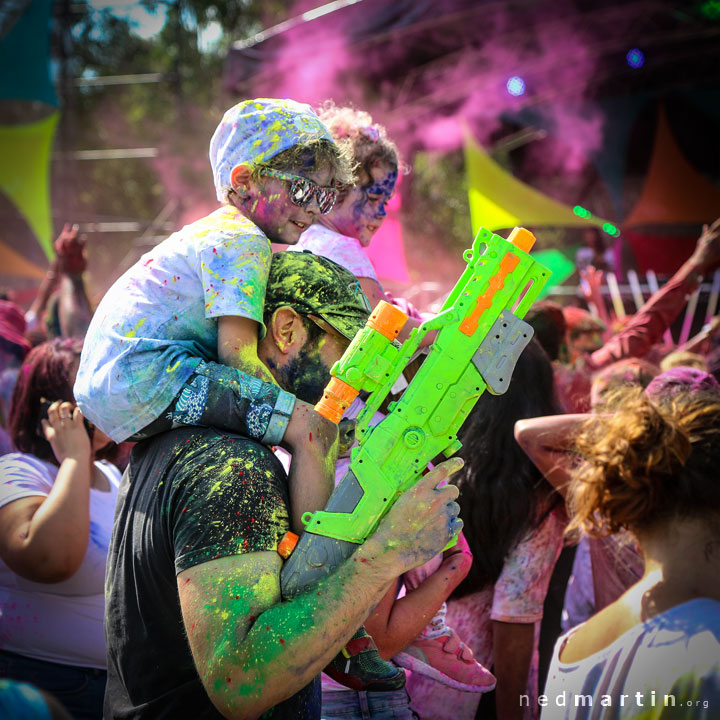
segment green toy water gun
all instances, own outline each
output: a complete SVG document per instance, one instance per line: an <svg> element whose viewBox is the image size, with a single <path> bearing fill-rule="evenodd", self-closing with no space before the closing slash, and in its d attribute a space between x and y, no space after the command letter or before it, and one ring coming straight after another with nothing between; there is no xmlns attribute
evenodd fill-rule
<svg viewBox="0 0 720 720"><path fill-rule="evenodd" d="M481 227L471 249L464 252L467 267L438 314L414 329L402 345L395 339L408 317L392 304L381 301L331 372L333 376L315 410L337 423L360 391L369 393L355 429L358 446L352 449L349 468L329 499L326 509L303 515L305 531L295 545L282 542L279 552L288 558L281 575L283 595L291 597L305 591L337 567L370 536L399 495L415 483L431 461L440 454L450 458L461 446L456 435L478 398L486 389L495 394L505 393L519 355L532 338L533 328L521 320L550 277L550 272L528 254L536 238L524 228L515 228L507 240ZM386 417L373 428L369 423L419 347L427 332L438 331L421 367L397 401L390 403Z"/></svg>

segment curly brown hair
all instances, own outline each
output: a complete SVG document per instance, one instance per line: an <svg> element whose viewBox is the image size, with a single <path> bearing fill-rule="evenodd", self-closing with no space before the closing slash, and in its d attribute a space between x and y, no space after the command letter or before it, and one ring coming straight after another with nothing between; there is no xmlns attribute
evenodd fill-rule
<svg viewBox="0 0 720 720"><path fill-rule="evenodd" d="M577 438L576 446L581 462L575 470L568 498L571 520L568 532L579 528L594 536L603 536L623 529L642 531L677 517L703 518L720 513L720 483L717 479L717 470L720 465L720 393L713 391L683 392L664 399L651 398L640 388L623 391L622 403L613 415L598 415L587 422Z"/></svg>
<svg viewBox="0 0 720 720"><path fill-rule="evenodd" d="M329 130L338 145L348 144L358 168L358 183L363 185L371 181L371 168L381 163L389 166L393 170L405 173L405 166L401 163L396 145L387 137L385 128L374 121L369 113L347 106L337 107L332 100L327 100L317 112L321 120Z"/></svg>
<svg viewBox="0 0 720 720"><path fill-rule="evenodd" d="M262 168L269 168L292 172L301 169L310 172L326 166L332 169L335 182L340 185L353 184L356 179L355 174L356 166L351 149L347 143L335 143L323 138L297 144L292 147L277 154L266 161L252 165L253 178L258 179L262 176Z"/></svg>
<svg viewBox="0 0 720 720"><path fill-rule="evenodd" d="M322 138L299 143L273 156L266 161L259 163L254 163L251 167L251 175L256 182L263 183L263 169L271 169L294 173L301 169L307 172L312 172L328 166L332 171L334 184L340 187L344 187L354 184L357 179L356 170L357 163L353 160L352 151L348 143L338 143ZM225 192L224 203L231 204L230 196L234 192L232 188L227 188Z"/></svg>

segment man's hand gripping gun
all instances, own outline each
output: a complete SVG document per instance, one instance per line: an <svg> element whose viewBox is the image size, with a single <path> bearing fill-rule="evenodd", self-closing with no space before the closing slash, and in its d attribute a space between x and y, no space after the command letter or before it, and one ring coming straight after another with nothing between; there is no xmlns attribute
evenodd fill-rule
<svg viewBox="0 0 720 720"><path fill-rule="evenodd" d="M464 258L468 265L438 315L416 327L402 346L395 339L408 317L391 304L381 301L331 372L332 378L315 410L337 424L360 390L370 393L356 426L357 447L352 449L350 466L330 498L325 510L303 515L305 530L281 572L283 594L290 597L305 591L335 569L370 536L398 496L417 481L433 458L441 453L448 458L462 446L456 435L478 398L487 389L494 394L505 393L519 355L532 338L533 329L521 320L548 280L551 273L528 254L536 238L527 230L515 227L508 241L482 228ZM373 428L370 422L427 333L439 330L425 360L399 400L390 404L387 416Z"/></svg>

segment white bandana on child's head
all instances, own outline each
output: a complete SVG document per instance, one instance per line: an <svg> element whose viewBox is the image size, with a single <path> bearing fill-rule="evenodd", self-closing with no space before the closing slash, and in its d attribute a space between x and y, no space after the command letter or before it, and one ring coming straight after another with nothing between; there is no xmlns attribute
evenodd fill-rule
<svg viewBox="0 0 720 720"><path fill-rule="evenodd" d="M218 201L224 201L226 192L232 188L230 179L231 171L236 165L245 164L252 165L263 162L301 142L305 142L315 139L326 139L333 143L331 134L309 105L290 100L265 98L240 102L227 111L211 139L209 153Z"/></svg>

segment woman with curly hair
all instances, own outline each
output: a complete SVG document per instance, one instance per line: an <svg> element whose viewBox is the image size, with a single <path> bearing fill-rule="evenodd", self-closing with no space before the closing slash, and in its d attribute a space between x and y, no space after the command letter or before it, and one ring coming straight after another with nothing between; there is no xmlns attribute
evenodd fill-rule
<svg viewBox="0 0 720 720"><path fill-rule="evenodd" d="M715 383L680 380L658 376L647 389L626 390L617 412L587 418L574 442L578 460L568 492L571 526L599 538L625 529L635 537L646 563L642 578L613 603L558 640L546 687L548 704L542 715L544 720L605 717L628 718L716 718L720 700L720 494L720 394ZM557 707L557 698L563 698L564 707Z"/></svg>

